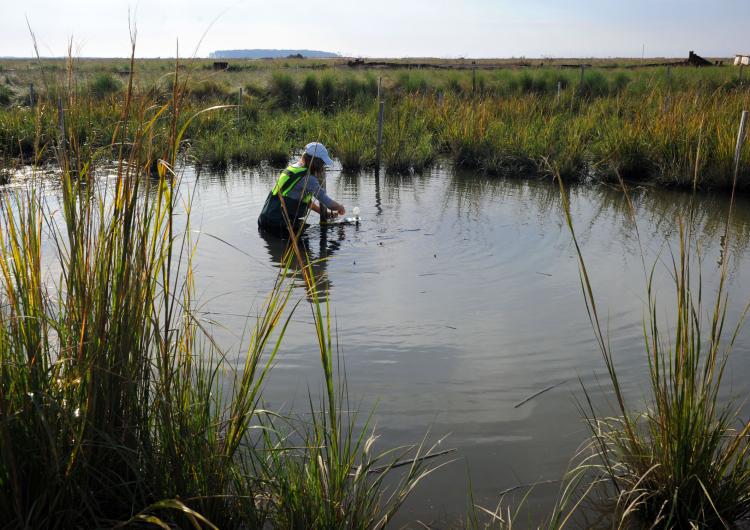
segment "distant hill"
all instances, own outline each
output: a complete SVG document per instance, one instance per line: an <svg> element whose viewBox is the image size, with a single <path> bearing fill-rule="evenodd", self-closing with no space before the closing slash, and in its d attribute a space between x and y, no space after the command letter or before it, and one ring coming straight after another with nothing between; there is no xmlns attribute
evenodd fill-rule
<svg viewBox="0 0 750 530"><path fill-rule="evenodd" d="M209 58L224 59L254 59L277 58L284 58L292 56L300 56L306 58L332 58L339 57L338 54L329 52L313 50L274 49L244 49L242 50L218 50L209 54Z"/></svg>

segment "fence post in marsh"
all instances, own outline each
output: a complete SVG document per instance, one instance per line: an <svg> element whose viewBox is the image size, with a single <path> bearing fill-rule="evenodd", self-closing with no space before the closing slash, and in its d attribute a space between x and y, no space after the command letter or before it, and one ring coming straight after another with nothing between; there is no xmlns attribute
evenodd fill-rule
<svg viewBox="0 0 750 530"><path fill-rule="evenodd" d="M29 89L29 95L30 107L34 108L35 104L35 101L34 84L30 82Z"/></svg>
<svg viewBox="0 0 750 530"><path fill-rule="evenodd" d="M376 156L376 168L379 170L381 162L382 146L383 129L384 111L384 100L379 100L378 125L377 133Z"/></svg>
<svg viewBox="0 0 750 530"><path fill-rule="evenodd" d="M559 103L561 96L561 89L562 91L561 81L558 81L557 83L557 87L556 102Z"/></svg>
<svg viewBox="0 0 750 530"><path fill-rule="evenodd" d="M238 95L237 112L237 125L239 128L241 121L241 110L243 98L243 88L241 87L240 86Z"/></svg>
<svg viewBox="0 0 750 530"><path fill-rule="evenodd" d="M736 185L736 183L739 171L739 166L741 158L743 145L745 140L749 113L748 111L743 111L741 117L734 158L734 164L733 185Z"/></svg>

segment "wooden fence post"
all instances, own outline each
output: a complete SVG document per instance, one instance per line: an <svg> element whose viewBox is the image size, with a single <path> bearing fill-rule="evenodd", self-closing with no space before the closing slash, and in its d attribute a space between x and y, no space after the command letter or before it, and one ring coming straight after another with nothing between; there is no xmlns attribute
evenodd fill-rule
<svg viewBox="0 0 750 530"><path fill-rule="evenodd" d="M384 101L380 99L379 104L378 121L377 136L376 159L376 166L379 170L380 167L382 148L383 126L384 114Z"/></svg>

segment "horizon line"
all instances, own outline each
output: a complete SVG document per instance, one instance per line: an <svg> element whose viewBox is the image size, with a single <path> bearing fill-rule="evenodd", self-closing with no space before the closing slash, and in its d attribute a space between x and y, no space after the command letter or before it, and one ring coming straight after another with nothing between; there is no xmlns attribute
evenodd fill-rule
<svg viewBox="0 0 750 530"><path fill-rule="evenodd" d="M468 60L572 60L595 59L616 59L639 60L662 59L680 59L684 56L668 55L637 56L593 55L565 56L442 56L416 55L412 56L344 55L333 57L303 57L303 59L327 61L345 59L385 59L398 60L421 59L438 59L451 61ZM217 58L208 56L136 56L135 59L171 60L178 59L190 60L194 59L205 60L246 60L250 61L265 60L301 60L296 57L221 57ZM68 59L68 55L52 56L32 56L0 55L0 60L43 60L48 59L53 60ZM130 55L124 56L72 56L76 59L97 60L117 59L130 60ZM739 55L750 55L741 53L734 53L725 55L705 55L704 57L723 59L735 57Z"/></svg>

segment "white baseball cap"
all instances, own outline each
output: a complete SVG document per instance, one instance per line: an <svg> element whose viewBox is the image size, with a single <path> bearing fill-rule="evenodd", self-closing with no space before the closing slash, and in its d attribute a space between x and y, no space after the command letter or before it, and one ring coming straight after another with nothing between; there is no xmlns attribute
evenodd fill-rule
<svg viewBox="0 0 750 530"><path fill-rule="evenodd" d="M330 166L334 164L333 160L330 157L328 151L325 146L321 143L317 142L310 142L305 147L305 154L323 161L325 165Z"/></svg>

